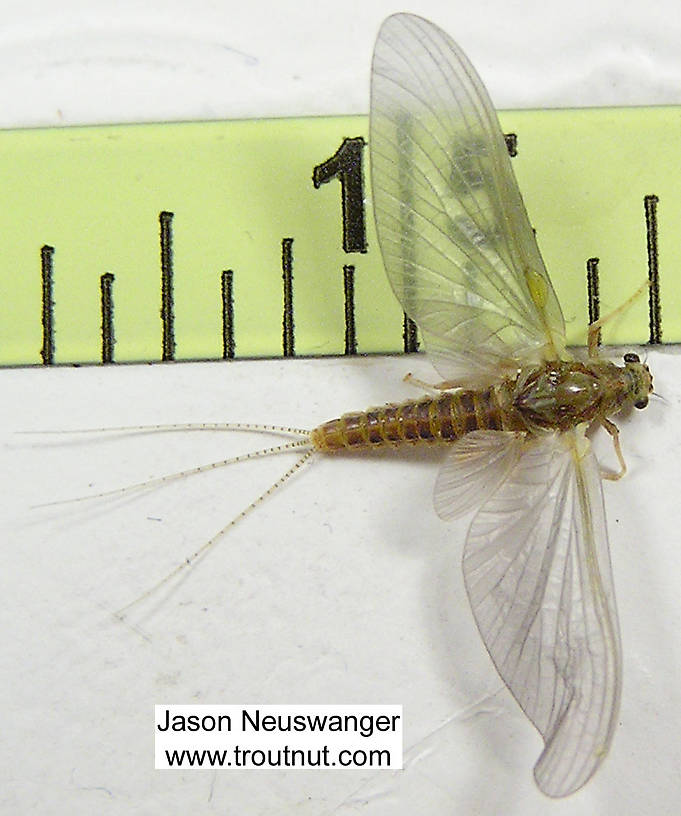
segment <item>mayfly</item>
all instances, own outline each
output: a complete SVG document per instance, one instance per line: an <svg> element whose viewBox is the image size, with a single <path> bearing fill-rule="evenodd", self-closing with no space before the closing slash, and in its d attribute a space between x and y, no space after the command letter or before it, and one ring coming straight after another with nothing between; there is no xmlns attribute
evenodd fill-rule
<svg viewBox="0 0 681 816"><path fill-rule="evenodd" d="M498 119L482 82L463 52L444 32L422 18L401 14L387 18L378 35L372 69L370 136L373 198L379 242L390 283L405 312L417 323L433 363L445 380L441 396L329 423L316 433L333 444L388 444L404 440L446 441L452 448L434 487L438 515L451 519L479 504L462 553L465 585L479 632L502 679L546 743L533 771L538 787L549 796L564 797L583 786L598 768L611 744L619 710L622 660L599 467L585 432L591 423L601 424L612 436L623 473L624 467L616 426L607 418L627 406L646 407L652 387L651 374L634 353L625 355L623 368L597 357L597 323L589 328L589 360L575 361L567 350L563 316L538 248L513 172Z"/></svg>
<svg viewBox="0 0 681 816"><path fill-rule="evenodd" d="M619 710L622 662L599 467L585 431L594 423L610 432L624 473L617 428L608 417L629 406L646 407L652 388L651 374L635 354L626 354L623 367L597 357L597 333L603 320L590 326L588 359L579 362L567 351L563 315L543 262L513 172L498 119L483 84L459 47L443 31L419 17L400 13L385 20L376 43L372 71L370 125L371 177L378 239L390 283L406 314L416 323L435 367L444 380L431 396L339 417L309 431L269 426L208 425L193 428L279 431L300 437L286 444L174 475L186 475L255 456L298 449L304 454L262 497L272 492L314 454L405 445L446 445L450 449L435 485L435 508L443 519L453 519L477 507L463 550L463 574L470 603L481 637L504 683L545 741L533 772L538 786L547 796L563 797L581 788L599 767L611 744ZM209 549L258 500L143 597L154 591Z"/></svg>

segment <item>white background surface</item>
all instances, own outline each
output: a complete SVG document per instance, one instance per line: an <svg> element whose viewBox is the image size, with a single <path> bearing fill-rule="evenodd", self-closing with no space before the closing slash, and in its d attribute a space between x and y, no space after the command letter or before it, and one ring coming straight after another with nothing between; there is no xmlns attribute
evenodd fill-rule
<svg viewBox="0 0 681 816"><path fill-rule="evenodd" d="M667 399L620 423L630 472L624 481L605 486L625 658L624 701L611 755L585 791L555 804L537 793L530 773L542 742L502 688L475 631L460 575L460 554L467 523L445 525L435 517L431 499L437 464L430 455L317 460L238 528L178 586L118 622L111 613L139 595L225 523L285 468L284 459L251 463L132 498L29 510L32 503L102 490L269 443L239 435L37 439L13 434L17 430L202 420L237 420L311 426L341 412L415 395L400 379L408 369L431 380L427 361L375 359L2 371L3 488L0 492L2 567L0 582L0 813L16 813L424 814L677 813L681 803L680 593L678 480L681 361L674 349L649 354L658 391ZM268 115L364 112L368 109L368 71L373 41L382 17L398 9L387 3L145 3L61 2L58 6L37 0L0 6L0 126ZM573 3L568 5L430 2L410 6L448 30L467 50L500 107L681 102L681 32L674 4ZM153 770L153 703L402 703L405 711L405 770L400 773L348 771L157 772Z"/></svg>

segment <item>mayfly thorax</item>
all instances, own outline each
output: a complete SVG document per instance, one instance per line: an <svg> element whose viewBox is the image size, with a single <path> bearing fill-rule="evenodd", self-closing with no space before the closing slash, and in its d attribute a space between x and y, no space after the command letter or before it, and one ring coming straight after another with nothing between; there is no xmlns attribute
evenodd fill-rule
<svg viewBox="0 0 681 816"><path fill-rule="evenodd" d="M612 415L631 406L646 407L653 381L646 365L630 352L621 366L598 357L597 336L607 317L589 326L588 356L578 359L566 347L564 319L515 180L499 122L483 84L462 51L443 31L419 17L401 13L385 20L377 38L372 68L370 119L371 182L378 240L391 287L407 315L417 324L427 351L442 380L426 397L341 416L310 431L283 427L229 424L184 426L194 430L255 430L293 436L293 441L122 489L160 485L175 478L274 453L298 452L302 454L280 479L143 597L150 595L210 549L221 536L316 454L418 444L450 448L435 485L435 508L442 518L453 518L475 509L463 550L463 576L473 615L490 657L512 695L544 739L544 748L533 770L538 787L550 797L568 796L588 782L608 752L619 716L622 659L600 476L616 478L626 469ZM585 431L598 424L611 434L620 464L620 473L602 473ZM181 426L156 426L158 430L180 430Z"/></svg>

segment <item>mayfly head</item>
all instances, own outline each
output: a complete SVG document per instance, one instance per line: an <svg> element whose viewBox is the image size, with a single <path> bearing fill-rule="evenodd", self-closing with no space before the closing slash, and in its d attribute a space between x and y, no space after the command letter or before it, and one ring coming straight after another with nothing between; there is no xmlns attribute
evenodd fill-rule
<svg viewBox="0 0 681 816"><path fill-rule="evenodd" d="M648 406L649 395L653 392L653 378L646 363L641 363L639 356L635 353L628 353L624 355L625 370L629 373L631 391L630 392L631 399L634 405L638 409L642 409Z"/></svg>

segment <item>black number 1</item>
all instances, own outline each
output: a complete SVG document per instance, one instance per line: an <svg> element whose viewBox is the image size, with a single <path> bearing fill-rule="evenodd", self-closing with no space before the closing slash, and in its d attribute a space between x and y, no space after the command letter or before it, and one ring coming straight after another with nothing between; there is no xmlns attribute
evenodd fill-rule
<svg viewBox="0 0 681 816"><path fill-rule="evenodd" d="M347 253L367 253L364 199L362 158L365 141L361 136L353 138L345 138L334 155L313 169L313 183L316 188L336 177L340 179L342 195L343 249Z"/></svg>

